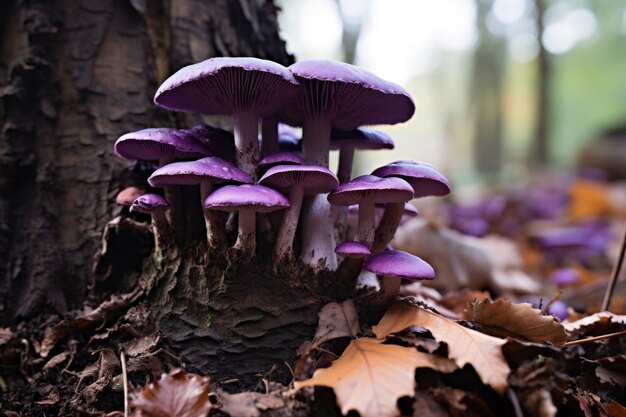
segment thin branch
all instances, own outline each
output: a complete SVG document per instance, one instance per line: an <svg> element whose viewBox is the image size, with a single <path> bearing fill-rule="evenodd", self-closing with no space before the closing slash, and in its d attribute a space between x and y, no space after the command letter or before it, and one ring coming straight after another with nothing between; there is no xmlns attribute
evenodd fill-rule
<svg viewBox="0 0 626 417"><path fill-rule="evenodd" d="M129 417L128 389L128 379L127 372L126 359L124 350L122 350L120 354L120 358L122 370L123 383L124 399L124 417Z"/></svg>
<svg viewBox="0 0 626 417"><path fill-rule="evenodd" d="M621 332L612 333L598 336L589 338L581 339L564 343L561 347L566 347L580 344L592 342L606 339L626 334L626 331L619 331Z"/></svg>
<svg viewBox="0 0 626 417"><path fill-rule="evenodd" d="M613 292L619 277L624 260L626 249L626 223L624 229L622 236L620 251L612 272L605 295L601 310L602 311L608 311L610 304Z"/></svg>

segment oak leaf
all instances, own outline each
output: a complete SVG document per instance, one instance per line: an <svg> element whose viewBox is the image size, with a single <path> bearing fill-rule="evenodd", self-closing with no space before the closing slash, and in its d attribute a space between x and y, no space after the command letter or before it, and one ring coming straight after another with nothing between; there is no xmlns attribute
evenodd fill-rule
<svg viewBox="0 0 626 417"><path fill-rule="evenodd" d="M395 345L383 344L383 341L372 338L362 337L352 341L340 357L328 368L318 369L310 379L295 382L295 390L308 386L326 386L334 389L342 413L346 414L351 410L356 410L361 417L394 417L400 414L396 405L397 399L403 396L413 396L415 388L415 368L425 367L448 373L454 371L456 367L453 362L447 359L420 352L414 349Z"/></svg>
<svg viewBox="0 0 626 417"><path fill-rule="evenodd" d="M135 410L133 416L142 417L206 417L211 408L211 403L208 396L210 387L208 378L193 374L188 374L181 370L175 370L167 374L163 374L159 380L147 386L132 399L131 405Z"/></svg>
<svg viewBox="0 0 626 417"><path fill-rule="evenodd" d="M602 311L572 322L567 322L563 323L565 329L570 332L579 331L584 331L597 326L606 326L609 322L626 324L626 315L617 315L606 311Z"/></svg>
<svg viewBox="0 0 626 417"><path fill-rule="evenodd" d="M534 308L528 303L515 304L508 300L501 300L493 301L487 299L473 303L473 320L478 329L486 333L499 337L513 337L537 343L551 342L554 346L559 346L566 342L568 337L563 326L554 317L542 314L540 310Z"/></svg>
<svg viewBox="0 0 626 417"><path fill-rule="evenodd" d="M421 307L398 302L393 305L381 320L379 324L373 327L374 334L379 338L383 338L390 334L399 332L413 326L422 327L430 331L436 340L446 342L448 346L449 356L459 368L467 364L471 364L474 368L483 382L502 395L506 389L508 384L507 380L510 370L502 351L502 347L507 341L462 326L453 321Z"/></svg>

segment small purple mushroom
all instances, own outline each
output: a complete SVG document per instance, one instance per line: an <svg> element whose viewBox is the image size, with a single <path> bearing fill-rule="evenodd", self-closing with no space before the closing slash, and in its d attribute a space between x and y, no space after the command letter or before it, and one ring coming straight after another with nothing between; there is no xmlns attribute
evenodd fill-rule
<svg viewBox="0 0 626 417"><path fill-rule="evenodd" d="M394 250L390 250L370 257L365 262L363 266L364 270L383 276L382 285L383 296L387 299L396 297L399 292L402 278L412 280L435 279L435 271L430 265L418 257L402 251Z"/></svg>
<svg viewBox="0 0 626 417"><path fill-rule="evenodd" d="M550 275L550 281L555 285L559 287L564 287L574 285L580 282L580 275L575 269L571 268L561 268L553 271Z"/></svg>
<svg viewBox="0 0 626 417"><path fill-rule="evenodd" d="M234 142L234 137L232 133L222 129L200 124L188 129L183 129L179 131L193 136L207 148L209 152L206 156L211 156L218 157L232 163L235 163L236 150Z"/></svg>
<svg viewBox="0 0 626 417"><path fill-rule="evenodd" d="M409 183L414 189L414 198L429 196L443 196L449 194L450 190L450 186L448 180L430 164L422 163L406 160L401 160L379 168L373 171L371 175L376 175L382 177L394 177L401 178ZM404 205L400 203L388 204L376 232L372 249L372 254L380 253L392 239L402 219Z"/></svg>
<svg viewBox="0 0 626 417"><path fill-rule="evenodd" d="M154 101L158 105L168 109L218 115L226 114L232 116L233 122L237 167L256 179L256 170L259 158L258 139L258 118L277 113L293 100L300 90L297 82L291 73L284 66L271 61L246 57L217 57L182 68L163 83L155 95Z"/></svg>
<svg viewBox="0 0 626 417"><path fill-rule="evenodd" d="M367 246L360 242L356 241L344 241L338 245L335 249L335 253L342 256L352 258L356 258L358 259L367 257L371 254L370 250Z"/></svg>
<svg viewBox="0 0 626 417"><path fill-rule="evenodd" d="M327 193L337 188L338 180L334 173L326 168L308 165L278 165L269 169L259 181L260 184L267 185L282 190L289 190L289 201L291 206L284 216L275 242L274 253L279 260L292 250L293 242L298 223L301 206L304 195Z"/></svg>
<svg viewBox="0 0 626 417"><path fill-rule="evenodd" d="M165 215L165 212L169 209L169 205L165 198L156 194L144 194L136 199L130 207L130 212L136 212L150 214L152 218L152 227L155 238L155 250L159 253L165 248L169 240L170 231L170 227Z"/></svg>
<svg viewBox="0 0 626 417"><path fill-rule="evenodd" d="M256 212L266 213L290 207L289 202L286 197L276 190L261 185L247 184L242 185L227 185L215 191L206 198L204 202L204 207L209 210L232 211L238 211L238 236L234 247L250 254L254 254L256 250Z"/></svg>
<svg viewBox="0 0 626 417"><path fill-rule="evenodd" d="M261 171L266 171L270 168L274 166L281 165L305 165L306 163L303 158L296 154L292 152L285 151L281 151L267 156L259 162L259 167Z"/></svg>
<svg viewBox="0 0 626 417"><path fill-rule="evenodd" d="M214 157L206 157L196 161L176 162L160 168L152 174L148 180L149 184L154 187L162 187L174 185L200 185L200 196L203 207L206 198L211 192L215 184L249 183L254 182L250 176L232 164L220 158ZM215 213L205 210L204 212L207 231L207 243L211 246L216 247L224 239L223 232L219 226L219 216Z"/></svg>
<svg viewBox="0 0 626 417"><path fill-rule="evenodd" d="M413 189L410 184L399 178L382 178L372 175L364 175L358 177L347 183L340 186L332 193L328 195L328 200L331 204L347 206L353 204L359 204L359 217L357 234L356 239L370 247L374 241L375 221L375 203L398 203L402 208L405 202L411 199L413 195Z"/></svg>

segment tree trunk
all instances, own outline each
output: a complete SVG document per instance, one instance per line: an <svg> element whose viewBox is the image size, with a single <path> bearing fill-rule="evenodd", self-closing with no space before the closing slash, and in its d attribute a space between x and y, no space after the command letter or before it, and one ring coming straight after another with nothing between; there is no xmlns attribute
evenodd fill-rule
<svg viewBox="0 0 626 417"><path fill-rule="evenodd" d="M20 320L49 312L61 313L81 307L88 299L97 300L111 293L127 291L143 281L166 336L179 348L184 359L200 370L212 370L208 363L219 352L241 353L259 346L277 348L259 360L250 372L266 369L279 357L292 355L299 342L298 333L308 338L315 324L315 306L319 303L310 290L315 286L301 284L284 286L281 273L261 281L270 268L262 265L246 270L231 267L227 259L212 259L209 267L190 250L182 250L179 257L167 257L159 263L150 257L152 237L122 221L107 229L104 249L101 235L106 224L123 212L115 203L115 195L126 186L147 187L146 179L153 169L147 164L130 164L114 155L113 143L124 132L159 126L188 127L205 120L197 115L166 112L151 104L155 90L165 78L181 67L214 56L254 56L288 64L292 60L277 32L276 7L272 1L130 0L27 0L0 2L0 258L0 325L13 324ZM247 289L267 294L266 298L287 303L279 307L263 305L255 307ZM279 340L279 335L264 339L262 333L273 328L291 328L292 340ZM247 317L236 319L226 311L246 311ZM241 342L255 337L245 333L253 328L259 333L254 343ZM200 349L192 343L195 337L209 341ZM312 280L298 271L292 279ZM245 366L234 362L232 368Z"/></svg>

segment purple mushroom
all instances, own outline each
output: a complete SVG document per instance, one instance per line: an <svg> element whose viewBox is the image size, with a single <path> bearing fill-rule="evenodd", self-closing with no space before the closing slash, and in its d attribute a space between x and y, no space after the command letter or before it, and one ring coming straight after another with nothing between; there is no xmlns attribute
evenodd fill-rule
<svg viewBox="0 0 626 417"><path fill-rule="evenodd" d="M335 250L334 250L336 254L346 257L359 259L367 257L371 254L370 249L364 244L359 241L345 241L336 246Z"/></svg>
<svg viewBox="0 0 626 417"><path fill-rule="evenodd" d="M285 108L281 114L282 120L289 124L303 127L302 150L304 159L310 164L328 167L328 156L330 148L331 126L347 131L364 125L401 123L409 119L415 111L415 105L408 91L398 85L384 80L369 72L349 64L324 60L312 60L295 63L288 68L300 83L304 91L292 105ZM335 257L332 251L335 245L331 219L330 207L324 196L314 196L306 204L303 219L303 232L308 237L303 246L303 261L316 268L325 262L325 268L336 269Z"/></svg>
<svg viewBox="0 0 626 417"><path fill-rule="evenodd" d="M212 156L221 158L229 162L235 163L236 150L234 142L234 137L232 133L222 129L200 124L188 129L183 129L179 131L191 135L204 145L205 145L209 152L206 156Z"/></svg>
<svg viewBox="0 0 626 417"><path fill-rule="evenodd" d="M152 219L152 227L155 238L155 248L157 252L161 252L166 246L169 239L170 231L170 227L165 215L165 212L169 209L169 205L165 198L156 194L144 194L136 199L132 204L130 208L130 212L136 212L150 214Z"/></svg>
<svg viewBox="0 0 626 417"><path fill-rule="evenodd" d="M267 156L259 162L259 167L261 171L266 171L270 168L274 166L281 165L304 165L306 164L303 158L296 154L292 152L284 151L280 151Z"/></svg>
<svg viewBox="0 0 626 417"><path fill-rule="evenodd" d="M204 202L204 207L209 210L232 211L238 211L238 236L234 247L250 254L254 254L256 250L256 212L266 213L290 207L289 202L286 197L276 190L261 185L247 184L242 185L227 185L215 191L206 198Z"/></svg>
<svg viewBox="0 0 626 417"><path fill-rule="evenodd" d="M416 198L427 196L443 196L449 194L450 190L450 186L448 180L430 164L422 163L406 160L400 160L374 170L371 174L383 177L394 177L401 178L408 182L413 188L414 192L413 197ZM400 203L395 203L387 205L380 223L376 231L372 253L380 253L392 239L402 219L404 209L404 205Z"/></svg>
<svg viewBox="0 0 626 417"><path fill-rule="evenodd" d="M267 185L282 190L289 190L289 201L291 206L284 216L275 242L274 253L279 259L291 252L303 198L305 194L309 195L327 193L337 188L338 180L334 173L326 168L308 165L278 165L269 169L259 181L260 184Z"/></svg>
<svg viewBox="0 0 626 417"><path fill-rule="evenodd" d="M254 58L217 57L182 68L163 83L155 94L154 103L168 109L218 115L232 115L233 122L237 167L256 179L256 170L259 158L258 139L258 118L277 113L293 100L299 91L298 83L290 72L280 64L271 61Z"/></svg>
<svg viewBox="0 0 626 417"><path fill-rule="evenodd" d="M340 186L332 193L328 197L328 201L334 205L342 205L347 206L353 204L359 204L359 217L357 234L356 239L370 247L374 241L375 221L375 203L396 203L403 207L405 202L411 199L413 195L413 189L410 184L399 178L382 178L372 175L364 175L358 177L347 183Z"/></svg>
<svg viewBox="0 0 626 417"><path fill-rule="evenodd" d="M550 275L550 281L555 285L559 287L564 287L574 285L580 282L580 276L576 269L572 268L561 268L553 271Z"/></svg>
<svg viewBox="0 0 626 417"><path fill-rule="evenodd" d="M351 180L351 177L354 153L355 150L368 150L393 149L394 145L393 141L386 132L370 129L355 129L348 131L333 129L331 135L330 149L340 151L337 175L341 185Z"/></svg>
<svg viewBox="0 0 626 417"><path fill-rule="evenodd" d="M369 272L375 273L383 276L382 285L382 291L385 299L395 298L399 292L402 278L411 280L434 279L436 273L431 266L420 258L405 252L396 250L391 250L369 257L363 265L363 269Z"/></svg>
<svg viewBox="0 0 626 417"><path fill-rule="evenodd" d="M214 157L206 157L196 161L180 162L172 163L160 168L152 174L148 180L149 184L154 187L161 187L175 185L200 185L200 195L203 208L205 199L211 192L215 184L249 183L254 182L250 176L232 164L220 158ZM219 226L219 217L216 213L205 210L204 212L207 231L207 241L210 246L217 246L223 239L223 232Z"/></svg>

